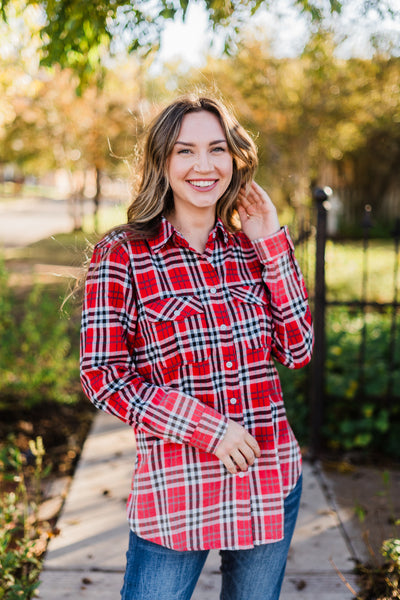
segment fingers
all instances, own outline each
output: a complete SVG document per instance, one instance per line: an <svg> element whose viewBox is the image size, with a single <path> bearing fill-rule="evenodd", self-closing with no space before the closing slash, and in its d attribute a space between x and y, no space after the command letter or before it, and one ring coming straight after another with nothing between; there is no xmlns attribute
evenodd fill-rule
<svg viewBox="0 0 400 600"><path fill-rule="evenodd" d="M239 202L246 210L251 209L258 211L261 209L270 209L273 207L273 203L267 193L256 183L253 181L245 189L242 185L238 197Z"/></svg>
<svg viewBox="0 0 400 600"><path fill-rule="evenodd" d="M267 193L257 184L253 181L245 188L243 185L239 192L237 206L243 232L251 240L253 240L267 237L272 234L278 232L280 228L279 220L276 208Z"/></svg>
<svg viewBox="0 0 400 600"><path fill-rule="evenodd" d="M221 460L230 473L235 474L239 471L247 471L249 466L253 465L256 459L261 453L259 446L255 438L250 434L240 425L233 421L229 421L226 433L215 451L216 456Z"/></svg>

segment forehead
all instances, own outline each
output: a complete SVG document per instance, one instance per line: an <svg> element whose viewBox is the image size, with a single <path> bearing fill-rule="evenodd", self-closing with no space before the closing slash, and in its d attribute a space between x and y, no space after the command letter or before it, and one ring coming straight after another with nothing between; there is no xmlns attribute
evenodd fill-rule
<svg viewBox="0 0 400 600"><path fill-rule="evenodd" d="M203 111L189 113L184 116L178 137L178 140L193 142L203 140L213 141L216 140L225 140L226 138L220 122L216 115L208 111L202 110Z"/></svg>

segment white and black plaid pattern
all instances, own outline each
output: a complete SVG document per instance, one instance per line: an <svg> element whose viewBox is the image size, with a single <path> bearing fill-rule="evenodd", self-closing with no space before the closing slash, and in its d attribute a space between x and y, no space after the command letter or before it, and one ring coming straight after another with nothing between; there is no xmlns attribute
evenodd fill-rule
<svg viewBox="0 0 400 600"><path fill-rule="evenodd" d="M281 539L283 534L283 500L295 486L301 470L301 459L299 447L287 420L274 358L290 368L302 367L310 360L313 340L312 325L303 279L293 253L293 247L286 228L269 238L251 243L242 233L233 235L227 232L219 220L211 233L204 254L198 255L164 218L155 239L116 242L116 235L107 236L96 246L87 280L81 333L81 377L84 391L96 406L118 417L133 427L137 441L137 455L132 489L128 502L128 517L132 528L139 536L177 550L218 548L241 549ZM263 454L245 474L231 475L213 453L225 433L228 419L233 419L244 425L258 440Z"/></svg>

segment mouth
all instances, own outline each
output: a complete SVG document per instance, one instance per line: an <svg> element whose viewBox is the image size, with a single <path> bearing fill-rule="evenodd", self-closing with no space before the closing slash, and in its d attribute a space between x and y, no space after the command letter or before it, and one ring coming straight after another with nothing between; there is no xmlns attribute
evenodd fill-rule
<svg viewBox="0 0 400 600"><path fill-rule="evenodd" d="M214 188L218 182L219 181L215 179L209 180L204 180L188 180L188 182L194 189L204 191L208 191Z"/></svg>

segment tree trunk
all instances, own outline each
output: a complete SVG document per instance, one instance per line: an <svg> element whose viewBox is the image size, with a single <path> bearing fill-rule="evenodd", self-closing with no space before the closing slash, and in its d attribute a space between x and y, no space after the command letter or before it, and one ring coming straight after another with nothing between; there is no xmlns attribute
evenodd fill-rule
<svg viewBox="0 0 400 600"><path fill-rule="evenodd" d="M99 225L99 212L101 196L101 173L100 169L96 166L95 170L96 188L95 196L93 197L94 207L94 214L93 212L94 220L94 229L96 233L98 233Z"/></svg>

